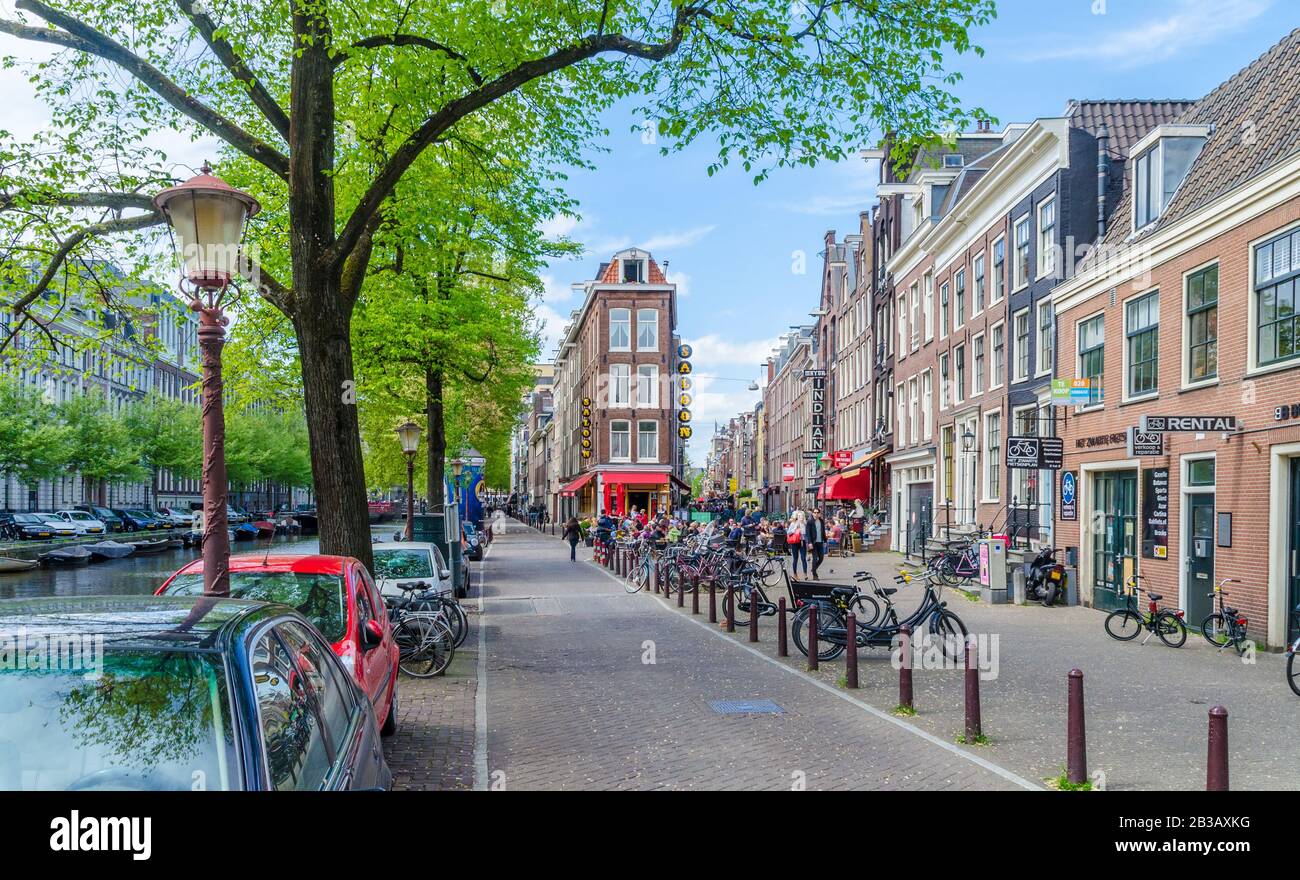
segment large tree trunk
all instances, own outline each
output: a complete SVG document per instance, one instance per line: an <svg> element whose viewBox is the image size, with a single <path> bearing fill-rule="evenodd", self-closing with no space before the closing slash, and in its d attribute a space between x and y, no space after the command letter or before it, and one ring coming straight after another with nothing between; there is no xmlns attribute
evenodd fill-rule
<svg viewBox="0 0 1300 880"><path fill-rule="evenodd" d="M320 547L323 553L354 556L371 568L372 556L350 341L350 303L343 303L340 270L328 258L335 238L333 62L329 55L329 26L322 6L297 0L292 4L295 51L291 74L290 186L291 252L295 296L294 323L302 369L311 463L317 500Z"/></svg>
<svg viewBox="0 0 1300 880"><path fill-rule="evenodd" d="M430 509L435 506L441 506L445 497L444 475L446 446L443 399L444 376L441 370L429 368L426 372L426 391L428 450L427 496Z"/></svg>

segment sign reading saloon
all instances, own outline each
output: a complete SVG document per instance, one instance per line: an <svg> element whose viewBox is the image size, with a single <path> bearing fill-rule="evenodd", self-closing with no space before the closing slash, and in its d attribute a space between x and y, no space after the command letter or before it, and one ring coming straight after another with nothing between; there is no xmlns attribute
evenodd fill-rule
<svg viewBox="0 0 1300 880"><path fill-rule="evenodd" d="M825 385L826 371L822 369L809 369L802 372L802 377L811 382L810 395L811 415L808 442L802 457L806 459L820 459L825 449Z"/></svg>
<svg viewBox="0 0 1300 880"><path fill-rule="evenodd" d="M1238 421L1236 416L1155 416L1147 415L1141 417L1139 429L1144 432L1193 432L1198 433L1231 432L1238 430Z"/></svg>

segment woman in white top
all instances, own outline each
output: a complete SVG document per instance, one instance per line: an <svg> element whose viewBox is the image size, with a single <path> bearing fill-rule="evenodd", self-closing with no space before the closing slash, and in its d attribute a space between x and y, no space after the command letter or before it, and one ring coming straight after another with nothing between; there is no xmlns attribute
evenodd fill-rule
<svg viewBox="0 0 1300 880"><path fill-rule="evenodd" d="M792 556L791 575L797 579L799 566L802 561L804 575L808 575L807 536L807 521L805 512L800 508L796 508L792 513L787 524L787 541L791 540L792 536L798 535L800 539L789 544L790 551Z"/></svg>

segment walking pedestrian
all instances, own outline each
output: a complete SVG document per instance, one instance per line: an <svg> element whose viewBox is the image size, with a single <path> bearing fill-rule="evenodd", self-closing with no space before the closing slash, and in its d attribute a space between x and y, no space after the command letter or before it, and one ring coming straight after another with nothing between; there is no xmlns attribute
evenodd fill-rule
<svg viewBox="0 0 1300 880"><path fill-rule="evenodd" d="M808 564L806 540L807 521L805 512L800 508L796 507L792 513L786 527L786 538L792 556L791 573L797 578L798 571L801 560L805 576L808 574Z"/></svg>
<svg viewBox="0 0 1300 880"><path fill-rule="evenodd" d="M571 517L565 525L564 529L563 538L570 544L570 556L571 562L576 562L576 547L581 537L581 531L577 517Z"/></svg>
<svg viewBox="0 0 1300 880"><path fill-rule="evenodd" d="M812 566L811 571L813 580L819 580L818 569L825 556L826 532L826 524L820 509L814 509L808 525L807 540L811 549L812 559Z"/></svg>

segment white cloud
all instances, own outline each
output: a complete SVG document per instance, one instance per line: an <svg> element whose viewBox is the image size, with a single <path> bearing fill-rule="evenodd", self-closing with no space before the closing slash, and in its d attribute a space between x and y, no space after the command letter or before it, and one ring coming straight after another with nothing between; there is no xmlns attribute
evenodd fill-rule
<svg viewBox="0 0 1300 880"><path fill-rule="evenodd" d="M685 297L690 295L692 278L689 274L682 272L670 271L665 275L668 283L677 285L677 293L678 297Z"/></svg>
<svg viewBox="0 0 1300 880"><path fill-rule="evenodd" d="M739 413L752 410L761 397L761 391L751 391L748 386L760 378L760 363L766 359L777 340L773 338L743 341L728 340L715 333L684 340L693 347L692 363L694 368L695 388L691 407L694 432L688 448L690 461L696 465L702 465L713 436L715 423L724 424Z"/></svg>
<svg viewBox="0 0 1300 880"><path fill-rule="evenodd" d="M1036 41L1045 48L1020 55L1021 60L1033 61L1044 60L1079 59L1109 63L1117 68L1132 68L1173 58L1186 50L1210 44L1241 29L1264 13L1272 5L1272 0L1178 0L1175 9L1167 14L1149 18L1132 26L1103 35L1102 40L1091 34L1087 40L1043 36Z"/></svg>
<svg viewBox="0 0 1300 880"><path fill-rule="evenodd" d="M557 214L541 224L541 232L547 239L556 239L570 235L580 224L579 218L566 214Z"/></svg>
<svg viewBox="0 0 1300 880"><path fill-rule="evenodd" d="M681 231L675 230L651 234L648 238L637 239L623 234L598 238L589 237L584 239L584 244L589 254L604 260L617 251L632 247L639 247L661 257L660 252L691 247L706 237L717 227L713 224L705 224Z"/></svg>

